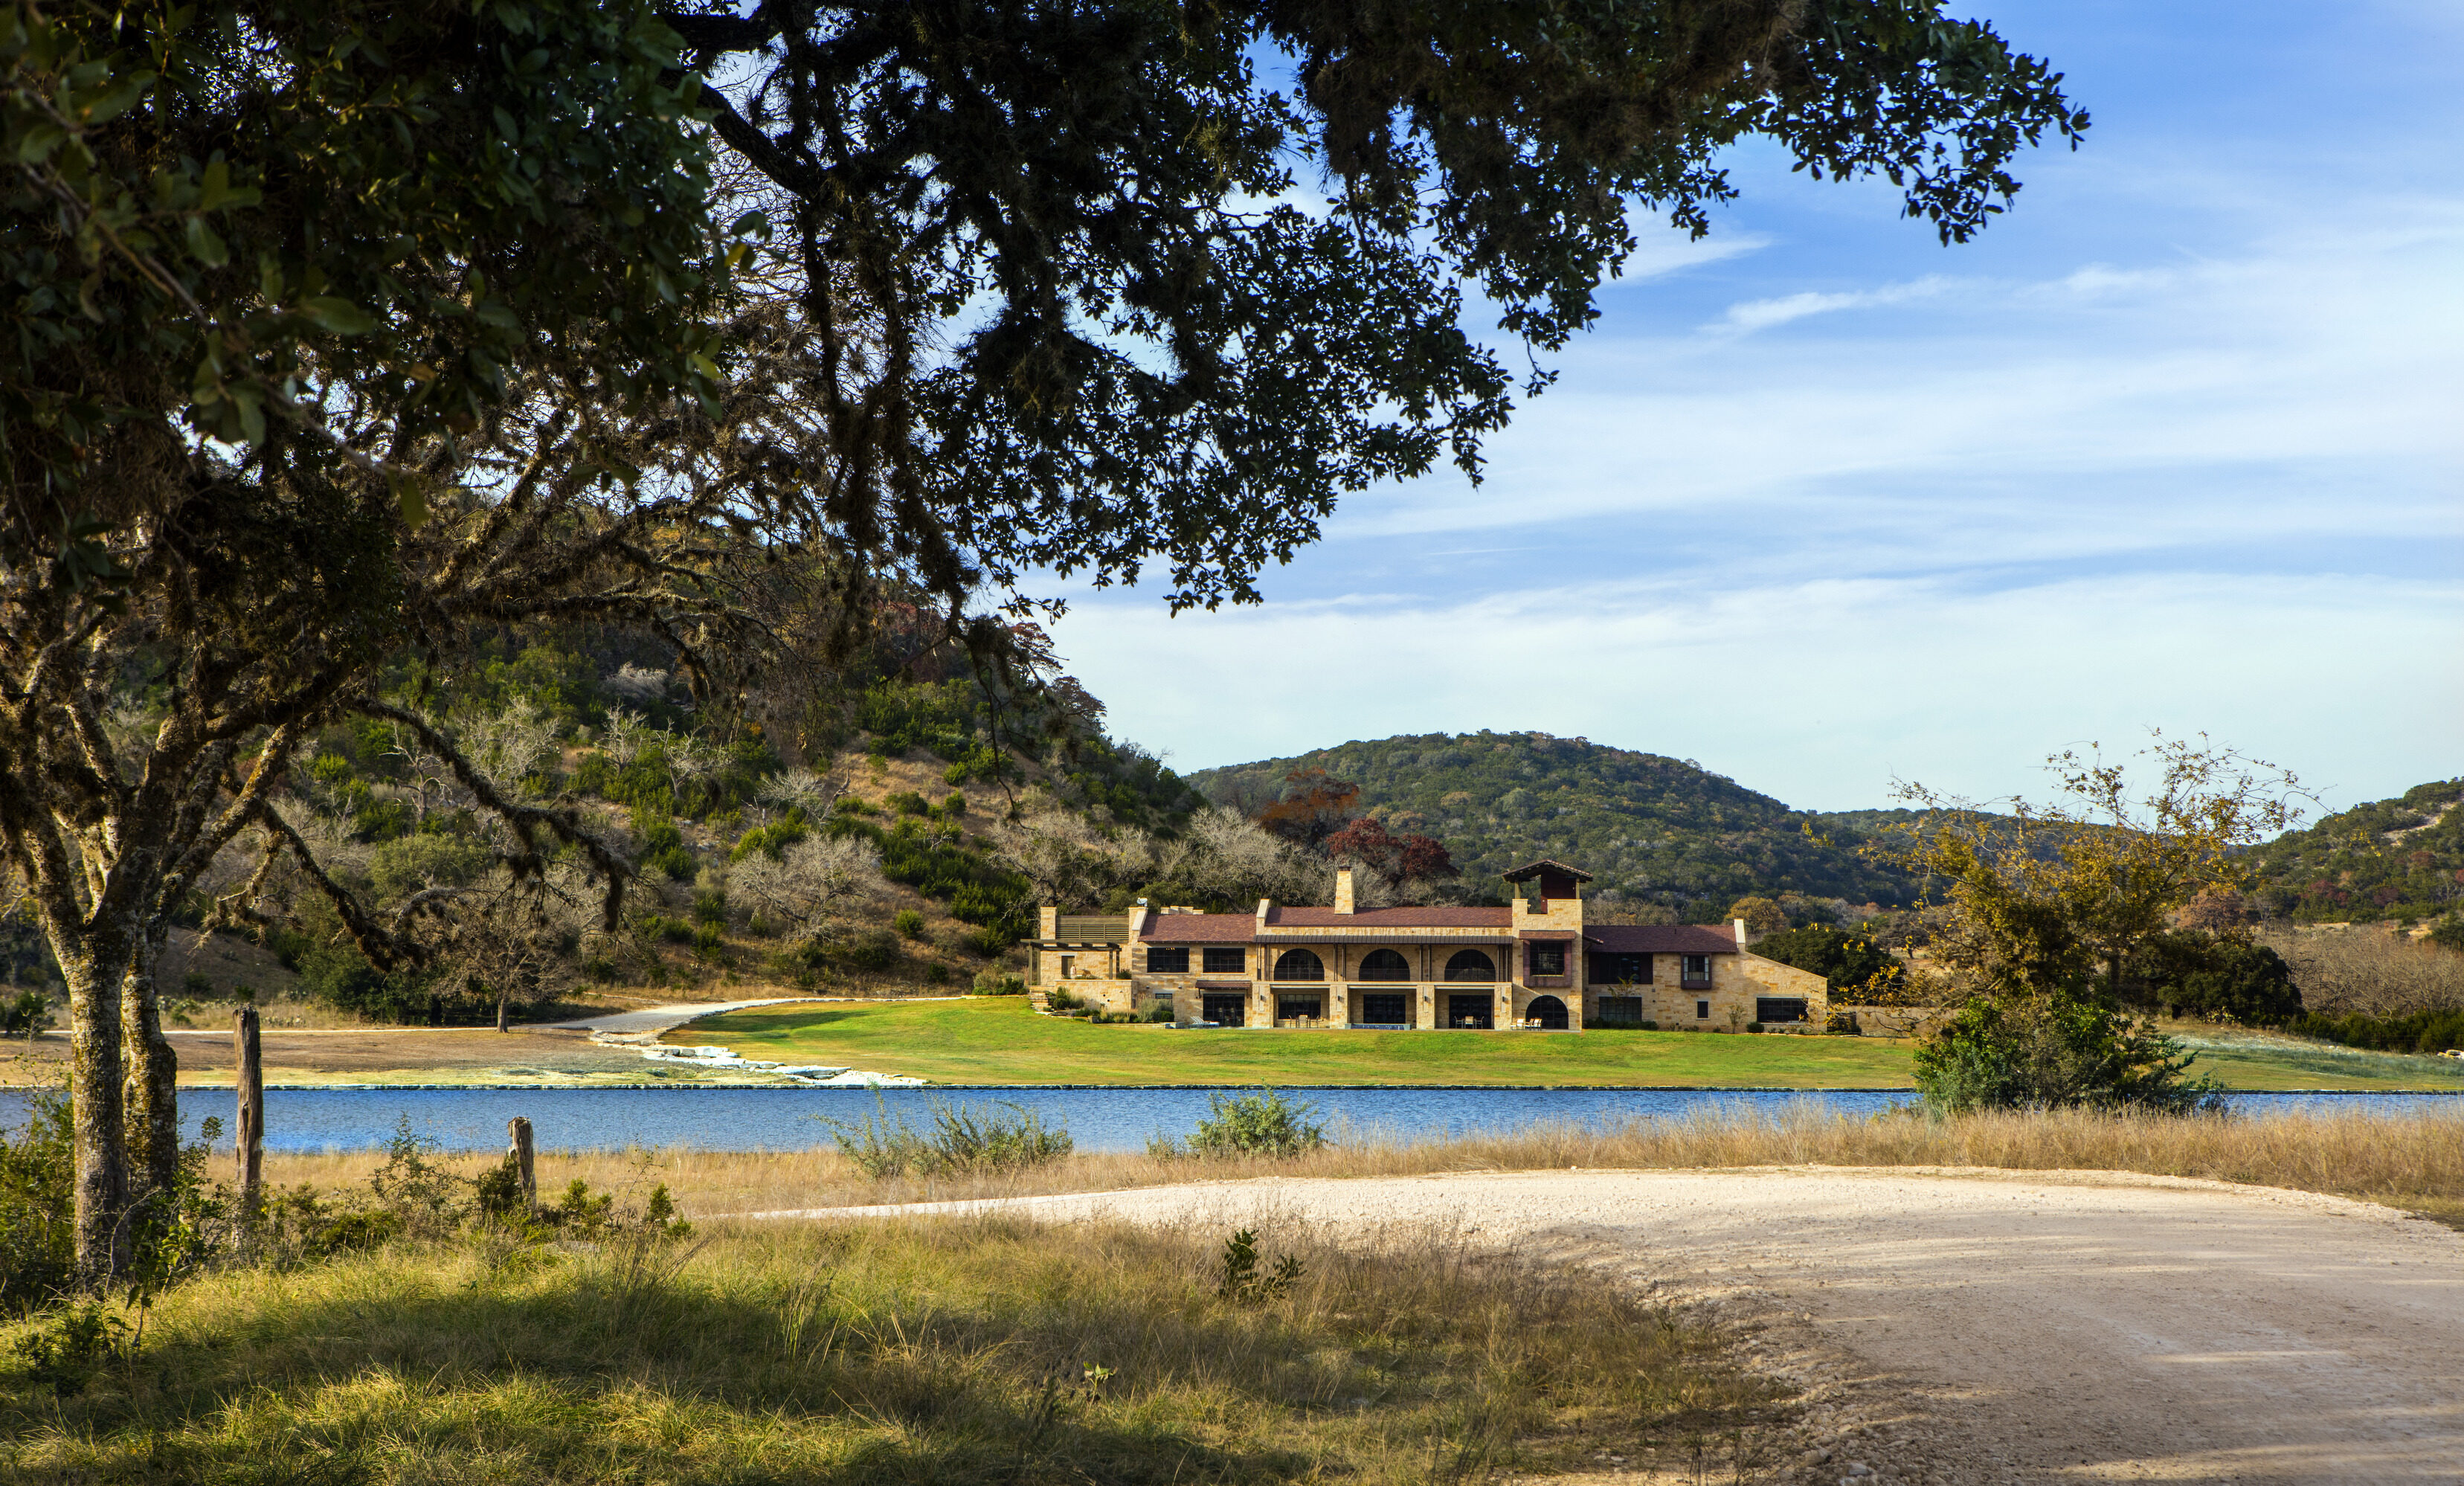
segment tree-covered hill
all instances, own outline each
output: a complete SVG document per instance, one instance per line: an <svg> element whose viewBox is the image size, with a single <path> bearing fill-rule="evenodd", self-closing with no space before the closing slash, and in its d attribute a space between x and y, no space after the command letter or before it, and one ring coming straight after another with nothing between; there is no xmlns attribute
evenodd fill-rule
<svg viewBox="0 0 2464 1486"><path fill-rule="evenodd" d="M2364 804L2326 817L2305 829L2288 832L2257 849L2262 906L2269 914L2303 921L2412 920L2436 916L2464 904L2464 776L2422 784L2396 798Z"/></svg>
<svg viewBox="0 0 2464 1486"><path fill-rule="evenodd" d="M1662 905L1690 919L1715 915L1743 893L1791 893L1892 906L1905 904L1911 891L1905 877L1859 857L1857 848L1892 811L1835 817L1797 811L1693 762L1537 732L1407 735L1196 773L1188 780L1216 802L1252 814L1279 796L1293 772L1316 769L1359 785L1358 808L1395 829L1428 833L1447 844L1472 891L1487 890L1497 873L1536 857L1555 857L1597 874L1593 892Z"/></svg>

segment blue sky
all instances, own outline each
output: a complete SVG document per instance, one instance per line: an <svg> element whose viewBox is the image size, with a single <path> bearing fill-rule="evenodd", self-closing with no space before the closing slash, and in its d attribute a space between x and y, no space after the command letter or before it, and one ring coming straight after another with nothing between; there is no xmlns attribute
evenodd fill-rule
<svg viewBox="0 0 2464 1486"><path fill-rule="evenodd" d="M1559 359L1560 381L1491 443L1484 486L1449 472L1348 498L1318 545L1265 579L1265 605L1168 619L1157 592L1077 589L1055 635L1073 671L1111 706L1111 728L1188 770L1403 732L1532 729L1689 758L1805 809L1882 804L1895 776L1984 796L2040 791L2043 754L2086 741L2133 748L2150 727L2211 735L2295 769L2336 808L2464 772L2464 7L2451 3L2138 5L2000 3L1979 11L2022 48L2052 58L2095 121L2084 149L2026 156L2017 208L1971 244L1946 250L1885 184L1813 184L1760 149L1728 161L1744 193L1702 244L1653 229L1591 333Z"/></svg>

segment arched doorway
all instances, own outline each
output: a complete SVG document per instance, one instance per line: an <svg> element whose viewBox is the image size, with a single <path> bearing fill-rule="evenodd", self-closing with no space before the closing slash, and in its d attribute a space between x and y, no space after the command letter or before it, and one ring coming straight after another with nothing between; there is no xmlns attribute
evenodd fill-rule
<svg viewBox="0 0 2464 1486"><path fill-rule="evenodd" d="M1569 1030L1569 1012L1563 1000L1554 995L1543 995L1534 998L1526 1009L1526 1019L1535 1021L1542 1030Z"/></svg>
<svg viewBox="0 0 2464 1486"><path fill-rule="evenodd" d="M1492 982L1496 979L1495 964L1485 952L1475 950L1465 950L1455 954L1446 962L1444 977L1447 981Z"/></svg>
<svg viewBox="0 0 2464 1486"><path fill-rule="evenodd" d="M1277 960L1272 978L1277 981L1316 981L1325 979L1324 964L1314 952L1307 950L1295 950L1285 953Z"/></svg>

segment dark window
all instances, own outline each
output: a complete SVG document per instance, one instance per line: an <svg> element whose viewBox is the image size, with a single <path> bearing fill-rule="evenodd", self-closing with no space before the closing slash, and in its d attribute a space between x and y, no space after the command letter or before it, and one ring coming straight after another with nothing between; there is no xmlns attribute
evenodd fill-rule
<svg viewBox="0 0 2464 1486"><path fill-rule="evenodd" d="M1533 975L1562 975L1566 973L1567 956L1567 946L1561 942L1533 943L1529 946L1529 972Z"/></svg>
<svg viewBox="0 0 2464 1486"><path fill-rule="evenodd" d="M1323 1002L1320 996L1280 995L1277 999L1277 1021L1322 1018L1323 1014Z"/></svg>
<svg viewBox="0 0 2464 1486"><path fill-rule="evenodd" d="M1448 1027L1488 1029L1493 1027L1494 998L1486 994L1453 994L1448 997Z"/></svg>
<svg viewBox="0 0 2464 1486"><path fill-rule="evenodd" d="M1363 994L1358 997L1359 1012L1356 1020L1363 1024L1399 1026L1410 1025L1409 998L1403 994L1387 993Z"/></svg>
<svg viewBox="0 0 2464 1486"><path fill-rule="evenodd" d="M1147 952L1147 969L1149 973L1186 973L1189 969L1190 950L1184 948L1150 948Z"/></svg>
<svg viewBox="0 0 2464 1486"><path fill-rule="evenodd" d="M1683 983L1688 986L1709 985L1712 978L1710 956L1687 954L1682 957L1682 972Z"/></svg>
<svg viewBox="0 0 2464 1486"><path fill-rule="evenodd" d="M1526 1019L1536 1022L1541 1030L1569 1030L1569 1015L1565 1002L1557 996L1544 995L1533 999L1526 1009Z"/></svg>
<svg viewBox="0 0 2464 1486"><path fill-rule="evenodd" d="M1597 998L1595 1020L1597 1024L1619 1026L1638 1026L1643 1018L1642 1013L1643 999L1638 996L1601 996Z"/></svg>
<svg viewBox="0 0 2464 1486"><path fill-rule="evenodd" d="M1444 978L1449 981L1494 981L1496 977L1494 963L1486 953L1476 950L1466 950L1452 956L1445 966Z"/></svg>
<svg viewBox="0 0 2464 1486"><path fill-rule="evenodd" d="M1706 1000L1697 1000L1696 1004L1698 1019L1707 1019L1710 1015L1710 1002Z"/></svg>
<svg viewBox="0 0 2464 1486"><path fill-rule="evenodd" d="M1413 978L1407 958L1392 949L1379 949L1371 951L1360 962L1357 978L1369 980L1408 980Z"/></svg>
<svg viewBox="0 0 2464 1486"><path fill-rule="evenodd" d="M1241 1026L1245 1022L1246 996L1239 994L1208 994L1201 997L1202 1019L1225 1026Z"/></svg>
<svg viewBox="0 0 2464 1486"><path fill-rule="evenodd" d="M1631 983L1639 985L1649 984L1652 974L1651 955L1647 953L1622 952L1595 952L1589 956L1589 978L1595 984Z"/></svg>
<svg viewBox="0 0 2464 1486"><path fill-rule="evenodd" d="M1279 981L1295 980L1321 980L1325 978L1323 963L1314 952L1307 950L1295 950L1283 954L1276 962L1272 978Z"/></svg>
<svg viewBox="0 0 2464 1486"><path fill-rule="evenodd" d="M1238 947L1221 948L1209 946L1202 951L1202 968L1204 972L1214 974L1243 974L1246 972L1245 950Z"/></svg>
<svg viewBox="0 0 2464 1486"><path fill-rule="evenodd" d="M1808 1017L1808 1002L1801 998L1779 998L1765 997L1757 999L1755 1020L1766 1024L1807 1021Z"/></svg>

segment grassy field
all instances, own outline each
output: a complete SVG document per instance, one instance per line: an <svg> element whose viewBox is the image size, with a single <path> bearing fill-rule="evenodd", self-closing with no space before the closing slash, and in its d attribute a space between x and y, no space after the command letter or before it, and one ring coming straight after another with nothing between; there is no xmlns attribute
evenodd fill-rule
<svg viewBox="0 0 2464 1486"><path fill-rule="evenodd" d="M729 1045L746 1058L846 1066L915 1076L949 1084L1172 1084L1614 1086L1903 1088L1910 1084L1909 1043L1879 1039L1662 1033L1301 1032L1105 1024L1037 1015L1022 997L988 997L910 1005L808 1004L759 1009L698 1021L668 1037L670 1042Z"/></svg>
<svg viewBox="0 0 2464 1486"><path fill-rule="evenodd" d="M811 1003L753 1010L693 1023L667 1040L725 1045L751 1059L839 1065L916 1076L943 1084L1168 1084L1632 1086L1826 1089L1906 1088L1912 1084L1912 1042L1881 1038L1629 1032L1539 1033L1184 1030L1150 1025L1105 1025L1037 1015L1020 998L982 998L911 1004ZM2201 1054L2195 1068L2236 1089L2464 1089L2464 1060L2365 1053L2283 1037L2175 1027Z"/></svg>
<svg viewBox="0 0 2464 1486"><path fill-rule="evenodd" d="M1150 1486L1335 1480L1369 1486L1492 1481L1500 1472L1552 1475L1606 1455L1683 1463L1707 1443L1709 1459L1742 1474L1772 1462L1790 1411L1779 1388L1734 1366L1727 1335L1580 1274L1476 1251L1442 1234L1395 1233L1363 1249L1271 1229L1256 1235L1264 1273L1296 1262L1287 1286L1224 1293L1224 1233L1082 1224L1063 1230L998 1220L711 1229L683 1243L525 1244L475 1234L286 1267L224 1270L175 1288L153 1304L141 1339L59 1387L0 1365L0 1479L28 1486L112 1481L314 1482L376 1486L801 1482ZM0 1356L58 1322L0 1322Z"/></svg>

